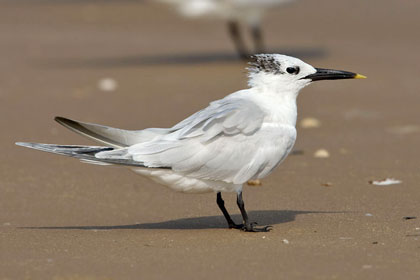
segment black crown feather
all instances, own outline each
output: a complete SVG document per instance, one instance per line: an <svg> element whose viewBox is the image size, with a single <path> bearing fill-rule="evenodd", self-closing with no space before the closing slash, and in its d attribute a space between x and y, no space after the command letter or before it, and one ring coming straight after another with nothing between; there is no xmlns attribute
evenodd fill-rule
<svg viewBox="0 0 420 280"><path fill-rule="evenodd" d="M268 54L259 54L255 55L251 55L248 69L250 73L258 73L263 71L263 72L275 74L281 74L285 73L281 70L281 65L279 61L275 59L274 55Z"/></svg>

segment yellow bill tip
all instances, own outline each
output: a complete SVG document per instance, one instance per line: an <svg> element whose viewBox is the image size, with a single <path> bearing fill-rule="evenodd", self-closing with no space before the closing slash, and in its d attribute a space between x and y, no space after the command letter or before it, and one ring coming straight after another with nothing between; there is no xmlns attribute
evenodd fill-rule
<svg viewBox="0 0 420 280"><path fill-rule="evenodd" d="M367 77L363 75L359 74L355 74L357 75L353 78L358 79L366 79Z"/></svg>

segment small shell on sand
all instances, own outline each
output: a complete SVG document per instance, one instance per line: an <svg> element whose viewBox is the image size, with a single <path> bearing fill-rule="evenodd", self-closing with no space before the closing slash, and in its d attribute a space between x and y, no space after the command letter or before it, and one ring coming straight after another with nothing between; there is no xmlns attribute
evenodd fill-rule
<svg viewBox="0 0 420 280"><path fill-rule="evenodd" d="M257 180L249 180L247 183L247 185L252 186L262 186L262 182L260 180L256 179Z"/></svg>
<svg viewBox="0 0 420 280"><path fill-rule="evenodd" d="M111 78L102 78L104 79L100 79L98 83L98 88L103 91L110 92L116 90L116 89L118 85L116 81L117 80L115 80Z"/></svg>
<svg viewBox="0 0 420 280"><path fill-rule="evenodd" d="M326 158L330 157L330 156L329 152L325 149L319 149L314 153L314 157L317 158Z"/></svg>
<svg viewBox="0 0 420 280"><path fill-rule="evenodd" d="M382 186L386 185L401 184L402 182L402 181L392 178L387 178L385 179L373 181L369 181L370 184Z"/></svg>
<svg viewBox="0 0 420 280"><path fill-rule="evenodd" d="M321 122L318 119L310 117L306 117L308 118L303 118L300 122L300 127L305 128L317 128L321 126Z"/></svg>

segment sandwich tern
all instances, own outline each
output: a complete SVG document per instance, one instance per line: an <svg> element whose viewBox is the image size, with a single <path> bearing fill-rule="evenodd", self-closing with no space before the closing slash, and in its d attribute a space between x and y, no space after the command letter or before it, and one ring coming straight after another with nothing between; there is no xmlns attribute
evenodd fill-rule
<svg viewBox="0 0 420 280"><path fill-rule="evenodd" d="M201 18L199 17L216 18L227 21L228 30L237 51L241 58L247 58L249 54L246 48L240 29L240 24L246 25L250 31L251 36L254 44L255 53L263 53L265 50L262 37L261 26L262 17L266 11L280 5L291 2L293 0L158 0L161 2L172 4L180 14L190 18Z"/></svg>
<svg viewBox="0 0 420 280"><path fill-rule="evenodd" d="M17 145L76 158L85 162L104 165L126 165L134 171L174 190L187 193L216 192L218 205L227 221L229 227L253 232L270 230L270 226L258 227L251 223L245 210L242 194L243 184L252 179L260 179L271 173L289 154L296 140L297 97L300 90L314 81L342 79L366 78L359 74L344 71L316 68L296 58L277 54L260 54L251 57L249 72L249 88L235 92L219 100L211 102L209 106L199 111L170 128L149 128L141 130L126 130L72 120L57 116L55 120L64 126L82 135L101 143L106 146L80 146L18 142ZM221 192L236 192L238 205L244 222L238 225L233 221L225 207Z"/></svg>

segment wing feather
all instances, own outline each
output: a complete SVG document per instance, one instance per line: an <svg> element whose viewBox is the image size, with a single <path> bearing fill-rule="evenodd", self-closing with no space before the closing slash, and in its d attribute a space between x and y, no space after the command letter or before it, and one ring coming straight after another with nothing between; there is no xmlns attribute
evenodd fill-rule
<svg viewBox="0 0 420 280"><path fill-rule="evenodd" d="M55 117L56 121L67 128L77 133L92 139L96 141L107 145L115 148L119 148L126 147L142 142L149 141L159 136L171 132L167 129L161 128L152 128L141 130L127 130L110 127L102 125L95 124L82 122L69 119L62 117Z"/></svg>
<svg viewBox="0 0 420 280"><path fill-rule="evenodd" d="M155 167L170 167L175 171L192 177L213 180L220 180L228 182L242 183L253 177L264 163L258 157L259 149L257 136L253 141L250 137L261 128L265 115L264 111L251 101L238 98L226 98L211 103L208 107L198 112L171 128L171 132L151 141L133 145L123 150L134 160L141 162L146 166ZM105 152L98 154L101 158L116 152Z"/></svg>

